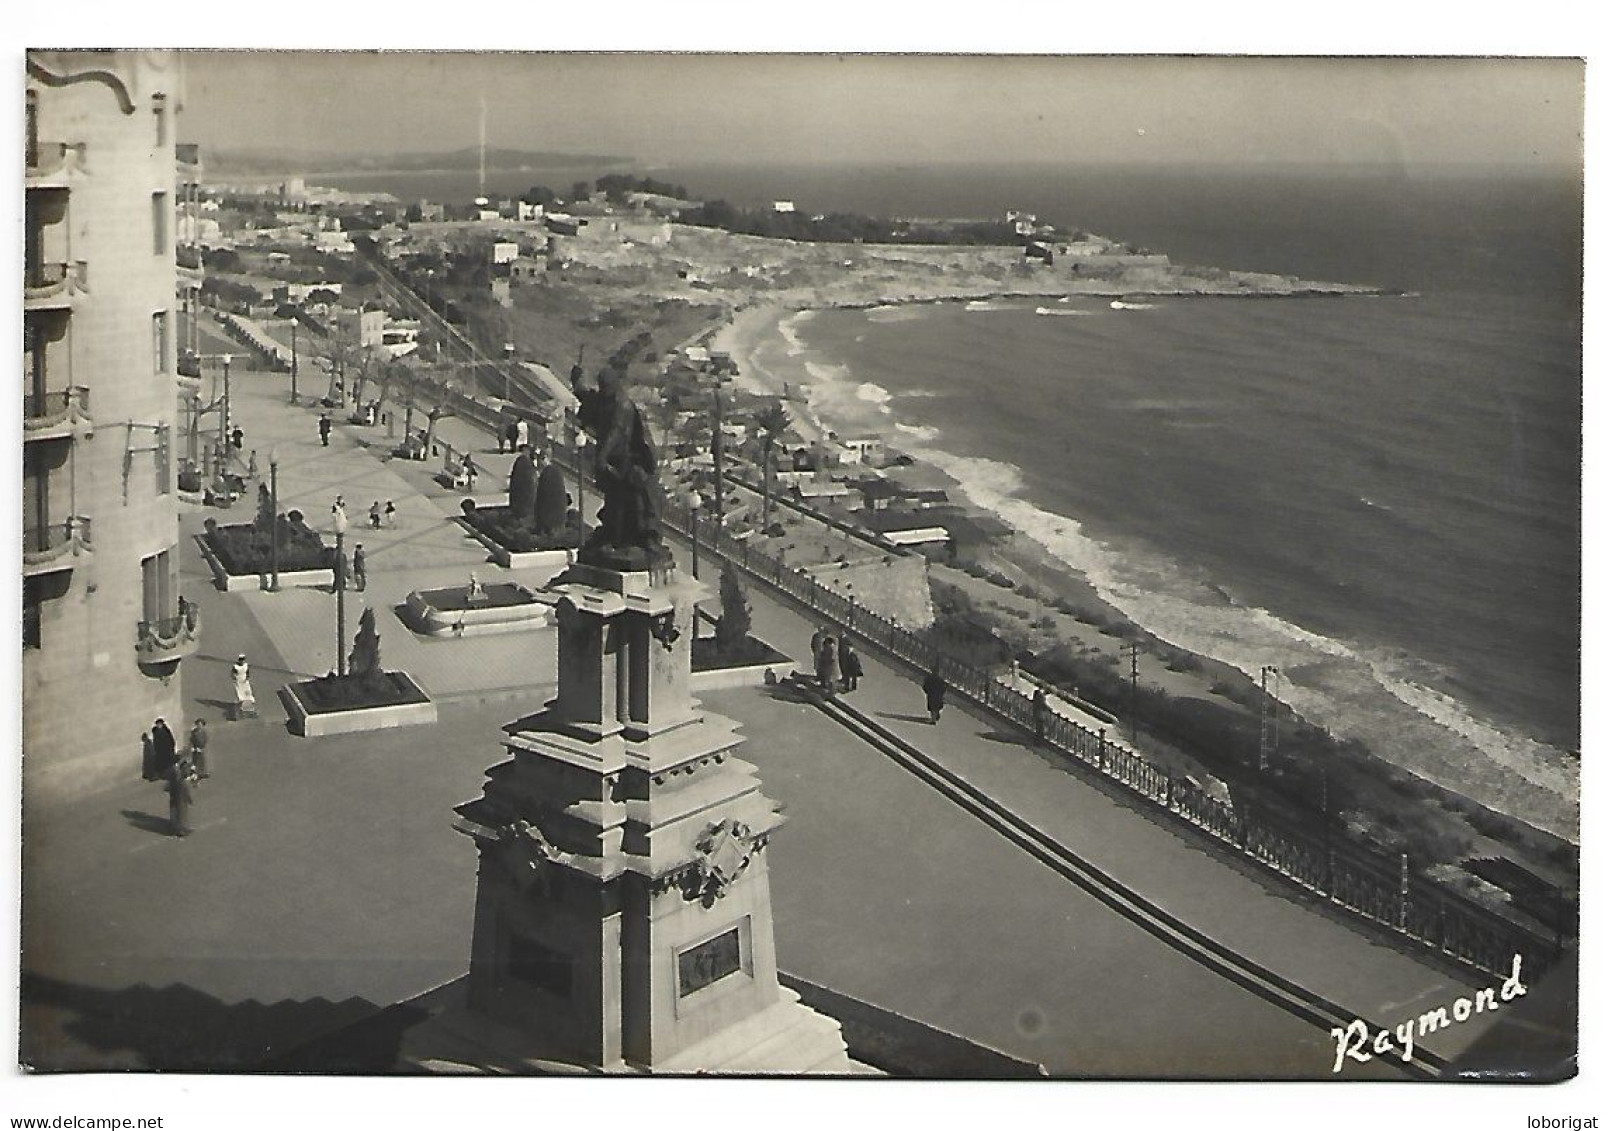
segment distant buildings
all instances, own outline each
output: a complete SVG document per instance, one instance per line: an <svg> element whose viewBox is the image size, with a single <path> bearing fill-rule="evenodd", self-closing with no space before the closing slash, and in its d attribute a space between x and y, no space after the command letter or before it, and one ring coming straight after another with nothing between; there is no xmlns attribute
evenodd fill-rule
<svg viewBox="0 0 1608 1131"><path fill-rule="evenodd" d="M38 798L84 791L138 773L142 735L160 715L177 734L185 733L176 668L196 647L198 624L180 605L176 473L178 307L175 260L176 196L187 189L176 175L176 119L183 97L177 52L117 51L28 51L26 59L23 458L23 773L25 796Z"/></svg>

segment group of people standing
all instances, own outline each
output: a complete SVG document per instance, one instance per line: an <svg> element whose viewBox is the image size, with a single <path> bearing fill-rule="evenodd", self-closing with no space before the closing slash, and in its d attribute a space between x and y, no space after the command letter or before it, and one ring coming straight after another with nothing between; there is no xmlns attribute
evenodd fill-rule
<svg viewBox="0 0 1608 1131"><path fill-rule="evenodd" d="M194 788L197 782L210 776L207 758L209 736L204 719L197 719L190 733L187 749L180 751L173 733L163 718L158 718L144 739L144 760L143 775L146 781L160 781L169 797L169 819L171 835L182 837L190 835L189 809L194 799Z"/></svg>
<svg viewBox="0 0 1608 1131"><path fill-rule="evenodd" d="M855 691L863 674L863 668L859 655L849 637L845 635L840 639L821 628L811 637L811 650L816 678L822 689L829 693Z"/></svg>

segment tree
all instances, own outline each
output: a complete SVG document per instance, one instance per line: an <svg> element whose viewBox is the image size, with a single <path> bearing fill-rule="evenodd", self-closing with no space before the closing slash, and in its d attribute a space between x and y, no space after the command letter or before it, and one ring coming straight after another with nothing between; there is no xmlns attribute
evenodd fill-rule
<svg viewBox="0 0 1608 1131"><path fill-rule="evenodd" d="M763 469L763 515L762 530L768 531L771 524L773 460L775 446L792 422L786 408L779 404L773 404L757 414L753 420L760 431Z"/></svg>
<svg viewBox="0 0 1608 1131"><path fill-rule="evenodd" d="M537 480L534 505L535 523L537 530L544 534L553 534L562 529L566 520L568 507L568 495L562 470L556 464L550 463L543 467Z"/></svg>
<svg viewBox="0 0 1608 1131"><path fill-rule="evenodd" d="M361 683L372 684L378 682L384 675L380 662L379 641L373 607L364 608L360 619L357 633L349 657L347 668L350 678Z"/></svg>
<svg viewBox="0 0 1608 1131"><path fill-rule="evenodd" d="M589 198L591 194L591 187L589 182L583 180L574 182L571 188L571 201L583 201Z"/></svg>
<svg viewBox="0 0 1608 1131"><path fill-rule="evenodd" d="M538 515L539 481L534 462L528 451L521 451L512 465L509 484L509 512L514 521L526 524L534 523Z"/></svg>
<svg viewBox="0 0 1608 1131"><path fill-rule="evenodd" d="M724 652L738 648L749 634L751 623L750 609L741 579L736 567L728 562L723 568L720 583L721 614L716 623L716 638L719 649Z"/></svg>

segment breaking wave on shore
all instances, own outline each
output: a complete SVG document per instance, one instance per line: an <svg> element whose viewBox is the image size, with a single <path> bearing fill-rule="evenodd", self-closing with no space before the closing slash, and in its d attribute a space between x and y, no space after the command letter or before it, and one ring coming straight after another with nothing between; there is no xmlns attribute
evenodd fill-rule
<svg viewBox="0 0 1608 1131"><path fill-rule="evenodd" d="M1298 713L1342 738L1356 738L1390 762L1498 810L1514 814L1560 836L1578 840L1579 760L1570 753L1502 728L1430 684L1445 679L1447 674L1398 650L1326 637L1286 620L1264 608L1243 605L1219 585L1162 556L1134 547L1118 548L1087 536L1078 520L1043 509L1024 498L1021 470L1008 462L951 454L924 441L906 450L948 473L971 503L997 516L1069 569L1085 577L1103 599L1150 632L1179 647L1219 660L1256 679L1268 654L1284 657L1281 697ZM1470 745L1484 757L1469 758Z"/></svg>

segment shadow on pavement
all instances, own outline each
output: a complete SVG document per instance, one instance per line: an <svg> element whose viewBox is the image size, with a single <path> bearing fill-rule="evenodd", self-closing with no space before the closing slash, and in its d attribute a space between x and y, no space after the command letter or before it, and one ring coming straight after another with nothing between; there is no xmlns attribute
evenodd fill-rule
<svg viewBox="0 0 1608 1131"><path fill-rule="evenodd" d="M123 809L120 814L128 821L130 825L142 831L154 833L166 836L171 833L171 826L169 821L166 817L129 809Z"/></svg>
<svg viewBox="0 0 1608 1131"><path fill-rule="evenodd" d="M878 712L878 717L893 720L912 723L931 724L932 720L929 715L911 715L888 712Z"/></svg>
<svg viewBox="0 0 1608 1131"><path fill-rule="evenodd" d="M181 983L158 988L141 985L117 990L98 989L24 973L19 992L24 1023L18 1061L38 1072L94 1071L115 1068L172 1071L384 1071L395 1054L395 1045L386 1048L386 1037L399 1039L403 1026L392 1024L386 1032L353 1039L360 1023L393 1012L355 996L336 1003L322 998L265 1003L249 1000L230 1005ZM316 1046L324 1058L311 1064L301 1051ZM348 1038L337 1043L332 1034Z"/></svg>

